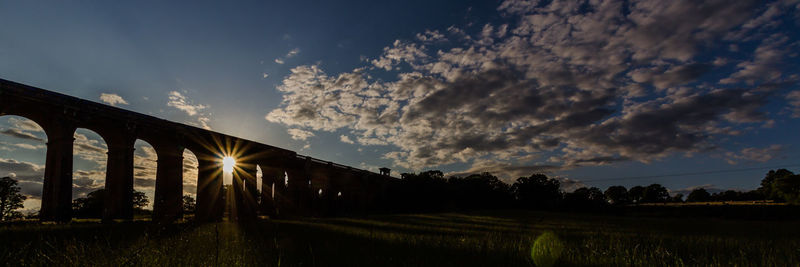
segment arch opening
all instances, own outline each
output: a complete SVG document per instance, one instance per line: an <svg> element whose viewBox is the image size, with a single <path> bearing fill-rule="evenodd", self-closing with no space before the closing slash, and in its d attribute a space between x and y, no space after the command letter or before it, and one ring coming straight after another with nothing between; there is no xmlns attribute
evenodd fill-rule
<svg viewBox="0 0 800 267"><path fill-rule="evenodd" d="M73 148L73 184L72 188L73 210L73 216L77 218L102 218L105 200L105 195L106 174L108 146L104 138L94 131L84 128L78 128L73 135L74 139Z"/></svg>
<svg viewBox="0 0 800 267"><path fill-rule="evenodd" d="M47 152L47 136L43 128L36 122L23 116L11 115L1 115L0 120L0 177L9 177L17 181L17 186L21 188L20 193L26 197L22 208L17 210L19 216L35 218L41 208L41 201Z"/></svg>
<svg viewBox="0 0 800 267"><path fill-rule="evenodd" d="M182 178L183 190L183 194L182 199L183 203L183 215L189 215L194 214L196 210L196 204L198 187L199 165L198 158L193 152L188 149L184 149L183 156Z"/></svg>
<svg viewBox="0 0 800 267"><path fill-rule="evenodd" d="M151 215L153 208L158 160L157 154L153 146L144 140L139 139L134 142L134 208L135 216L139 217Z"/></svg>

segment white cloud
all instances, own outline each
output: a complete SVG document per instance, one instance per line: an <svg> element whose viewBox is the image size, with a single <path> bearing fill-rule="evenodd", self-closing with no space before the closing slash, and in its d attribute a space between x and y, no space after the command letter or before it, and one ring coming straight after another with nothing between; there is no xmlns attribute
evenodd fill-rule
<svg viewBox="0 0 800 267"><path fill-rule="evenodd" d="M119 104L126 105L130 104L120 96L116 94L106 93L101 93L100 98L101 101L106 103L112 106L115 106Z"/></svg>
<svg viewBox="0 0 800 267"><path fill-rule="evenodd" d="M784 147L781 145L775 144L770 146L762 148L750 147L744 148L737 153L733 152L728 152L725 154L726 160L729 164L734 165L738 163L738 161L762 162L766 162L780 155L780 154Z"/></svg>
<svg viewBox="0 0 800 267"><path fill-rule="evenodd" d="M350 144L354 144L354 141L349 138L349 137L345 135L341 135L340 137L340 141L344 143Z"/></svg>
<svg viewBox="0 0 800 267"><path fill-rule="evenodd" d="M312 132L294 128L292 128L287 130L287 131L290 135L292 139L297 140L306 140L309 138L315 136Z"/></svg>
<svg viewBox="0 0 800 267"><path fill-rule="evenodd" d="M291 50L290 50L285 57L286 58L290 58L295 56L300 53L300 49L299 48L295 48Z"/></svg>
<svg viewBox="0 0 800 267"><path fill-rule="evenodd" d="M202 110L207 108L207 106L198 104L194 104L178 91L172 91L168 93L169 99L167 106L173 107L182 111L183 111L190 116L194 116L198 114L198 112Z"/></svg>
<svg viewBox="0 0 800 267"><path fill-rule="evenodd" d="M210 114L204 111L209 108L207 105L195 104L184 95L177 91L172 91L168 93L169 101L167 104L167 106L175 108L184 112L188 115L195 118L198 122L186 122L204 129L210 130L211 128L208 124L210 120Z"/></svg>
<svg viewBox="0 0 800 267"><path fill-rule="evenodd" d="M284 64L286 59L291 58L299 54L300 53L300 49L299 48L295 48L291 50L283 57L274 59L276 60L273 61L278 64Z"/></svg>

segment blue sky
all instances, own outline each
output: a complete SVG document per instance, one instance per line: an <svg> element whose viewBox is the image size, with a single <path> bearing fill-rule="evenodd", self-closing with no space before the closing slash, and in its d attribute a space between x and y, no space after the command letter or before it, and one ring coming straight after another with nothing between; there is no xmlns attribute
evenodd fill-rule
<svg viewBox="0 0 800 267"><path fill-rule="evenodd" d="M770 167L798 164L800 93L798 89L798 1L510 1L414 1L288 2L170 2L147 1L132 3L7 1L0 3L0 78L19 82L293 150L306 155L373 170L385 165L396 173L438 168L453 175L489 171L507 181L543 171L571 186L605 186L660 183L675 191L695 187L753 189ZM25 176L32 196L44 160L43 135L17 117L0 117L0 175ZM88 177L86 190L102 186L103 157L89 156L105 148L101 139L91 132L80 131L88 145L97 146L76 163L76 177ZM748 171L605 181L609 179L733 169ZM137 176L140 188L151 190L151 173L147 170ZM143 144L136 149L142 166L153 160ZM38 138L20 138L20 131Z"/></svg>

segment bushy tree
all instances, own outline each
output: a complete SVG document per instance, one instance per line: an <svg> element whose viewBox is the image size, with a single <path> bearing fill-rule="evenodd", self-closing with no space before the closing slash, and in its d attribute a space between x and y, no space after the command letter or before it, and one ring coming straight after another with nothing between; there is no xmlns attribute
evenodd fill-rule
<svg viewBox="0 0 800 267"><path fill-rule="evenodd" d="M189 195L184 195L182 199L183 201L183 213L186 214L192 214L195 212L196 208L196 202L194 198Z"/></svg>
<svg viewBox="0 0 800 267"><path fill-rule="evenodd" d="M98 189L87 194L86 197L74 199L72 203L73 212L76 217L81 218L99 218L102 216L103 208L103 202L105 193L105 189Z"/></svg>
<svg viewBox="0 0 800 267"><path fill-rule="evenodd" d="M552 208L559 202L561 198L560 183L554 179L549 179L545 174L534 174L529 177L519 177L511 187L511 191L522 207L538 209L545 208Z"/></svg>
<svg viewBox="0 0 800 267"><path fill-rule="evenodd" d="M144 192L137 191L133 191L133 205L135 209L144 209L149 203L149 201L147 197Z"/></svg>
<svg viewBox="0 0 800 267"><path fill-rule="evenodd" d="M568 208L582 210L590 210L600 208L606 204L604 193L598 188L594 187L589 188L581 187L570 193L565 193L563 205Z"/></svg>
<svg viewBox="0 0 800 267"><path fill-rule="evenodd" d="M26 197L20 193L20 188L17 181L9 177L2 177L0 180L0 221L3 221L23 216L17 209L22 208Z"/></svg>
<svg viewBox="0 0 800 267"><path fill-rule="evenodd" d="M630 203L630 198L627 189L623 186L610 186L604 193L607 202L611 204L618 205L622 205Z"/></svg>
<svg viewBox="0 0 800 267"><path fill-rule="evenodd" d="M641 186L634 186L633 188L632 186L628 192L628 195L631 201L635 203L639 203L642 202L643 197L645 188Z"/></svg>
<svg viewBox="0 0 800 267"><path fill-rule="evenodd" d="M774 186L774 182L778 179L794 175L794 173L786 169L779 169L777 170L770 170L761 182L760 186L758 189L767 199L780 201L784 200L780 195Z"/></svg>
<svg viewBox="0 0 800 267"><path fill-rule="evenodd" d="M87 194L86 197L74 199L72 205L73 211L76 217L81 218L101 218L103 213L104 203L105 189L99 189ZM133 204L135 209L141 209L147 206L149 201L143 192L135 191L133 193Z"/></svg>
<svg viewBox="0 0 800 267"><path fill-rule="evenodd" d="M787 175L785 176L777 177L772 184L772 191L781 199L791 204L800 204L800 175Z"/></svg>
<svg viewBox="0 0 800 267"><path fill-rule="evenodd" d="M688 202L705 202L710 200L711 195L703 188L697 188L693 190L692 190L688 196L687 199Z"/></svg>
<svg viewBox="0 0 800 267"><path fill-rule="evenodd" d="M669 194L666 188L659 184L652 184L644 188L642 197L641 202L646 203L666 202L669 198Z"/></svg>
<svg viewBox="0 0 800 267"><path fill-rule="evenodd" d="M412 173L405 173L401 174L401 178L389 191L390 198L392 202L391 206L400 211L440 211L446 208L448 201L448 184L442 172L437 170L430 170L418 174Z"/></svg>
<svg viewBox="0 0 800 267"><path fill-rule="evenodd" d="M495 207L502 207L507 206L512 198L509 192L509 186L494 176L489 173L483 173L481 174L474 174L463 178L457 177L452 177L448 179L448 184L450 189L449 194L454 203L450 206L464 209L483 209Z"/></svg>

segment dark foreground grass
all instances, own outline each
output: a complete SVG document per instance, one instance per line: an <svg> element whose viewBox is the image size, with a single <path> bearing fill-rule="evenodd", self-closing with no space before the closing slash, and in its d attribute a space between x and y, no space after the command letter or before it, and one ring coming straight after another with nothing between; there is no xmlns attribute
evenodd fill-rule
<svg viewBox="0 0 800 267"><path fill-rule="evenodd" d="M579 214L510 211L494 212L372 216L361 218L262 220L246 224L224 222L209 224L181 223L163 226L142 222L119 223L106 225L96 223L0 225L0 265L149 266L234 266L243 265L266 266L535 266L530 253L535 239L547 230L553 232L564 245L563 253L556 263L565 266L800 266L800 229L797 221L733 221L707 218L696 219L633 218Z"/></svg>

